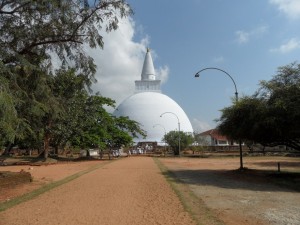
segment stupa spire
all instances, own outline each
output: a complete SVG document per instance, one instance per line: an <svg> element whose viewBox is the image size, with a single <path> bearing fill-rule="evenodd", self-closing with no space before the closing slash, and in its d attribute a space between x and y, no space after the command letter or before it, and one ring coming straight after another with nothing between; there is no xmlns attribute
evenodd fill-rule
<svg viewBox="0 0 300 225"><path fill-rule="evenodd" d="M160 80L156 80L155 70L154 67L153 62L150 51L150 48L147 47L147 49L144 62L142 71L141 76L141 80L139 80L135 81L135 91L138 92L161 92L160 87L161 82Z"/></svg>
<svg viewBox="0 0 300 225"><path fill-rule="evenodd" d="M147 46L147 50L144 62L141 76L141 80L154 80L156 79L154 67L152 57L150 51L150 50Z"/></svg>

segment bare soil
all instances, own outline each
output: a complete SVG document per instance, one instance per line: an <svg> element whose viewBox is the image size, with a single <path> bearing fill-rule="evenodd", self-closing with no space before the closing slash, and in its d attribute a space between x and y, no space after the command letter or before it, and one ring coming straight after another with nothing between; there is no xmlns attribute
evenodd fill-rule
<svg viewBox="0 0 300 225"><path fill-rule="evenodd" d="M103 166L72 181L51 190L29 201L20 204L0 213L0 225L71 224L85 224L89 225L98 224L146 224L196 224L185 210L174 192L159 169L150 157L131 157L120 160L115 160L111 163L105 165L103 161L91 161L60 163L53 165L41 166L0 166L0 175L4 171L27 174L27 180L7 186L0 180L0 203L29 192L51 182L60 180L66 177L100 164ZM159 158L160 162L169 169L176 178L177 183L182 186L178 190L185 194L191 192L190 198L186 200L194 204L188 204L190 207L208 209L201 212L195 211L201 219L205 213L212 213L221 223L213 219L200 220L201 224L209 225L214 224L244 225L265 224L284 225L288 224L293 225L300 224L300 194L298 188L300 184L299 174L300 170L300 158L274 157L244 157L244 166L249 168L241 172L236 170L239 166L239 159L226 157L222 158L183 158ZM276 172L280 161L281 173ZM30 173L32 181L28 180L28 173Z"/></svg>
<svg viewBox="0 0 300 225"><path fill-rule="evenodd" d="M68 162L46 165L37 164L35 165L27 165L5 166L0 166L0 173L4 175L0 176L0 203L14 198L39 188L46 184L63 179L64 178L71 175L86 169L104 161L83 161L81 162ZM28 177L28 173L30 174L30 178Z"/></svg>
<svg viewBox="0 0 300 225"><path fill-rule="evenodd" d="M300 160L296 158L272 157L248 157L244 159L244 166L249 168L243 171L236 170L239 166L239 158L202 158L198 159L186 158L173 159L167 158L160 160L178 179L190 188L197 198L201 199L208 208L212 209L217 217L222 220L225 224L236 225L272 224L277 225L296 225L300 224L300 195L299 191L300 181ZM278 162L280 162L281 172L277 173L278 167ZM287 173L288 171L295 173Z"/></svg>

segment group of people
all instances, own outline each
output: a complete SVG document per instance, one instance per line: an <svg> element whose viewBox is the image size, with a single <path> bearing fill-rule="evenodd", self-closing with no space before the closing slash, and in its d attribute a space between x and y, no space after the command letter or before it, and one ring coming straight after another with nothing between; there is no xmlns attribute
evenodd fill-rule
<svg viewBox="0 0 300 225"><path fill-rule="evenodd" d="M147 145L144 147L139 147L141 146L134 148L136 149L132 149L128 151L128 153L129 155L134 154L134 155L141 154L147 154L145 153L150 152L154 149L153 148L151 145Z"/></svg>

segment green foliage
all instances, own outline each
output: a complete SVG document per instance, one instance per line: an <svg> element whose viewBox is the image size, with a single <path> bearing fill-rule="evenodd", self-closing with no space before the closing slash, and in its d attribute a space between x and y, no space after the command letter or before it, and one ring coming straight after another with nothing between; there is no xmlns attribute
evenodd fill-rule
<svg viewBox="0 0 300 225"><path fill-rule="evenodd" d="M17 138L14 143L24 148L36 148L40 149L47 142L48 146L52 145L55 149L64 148L68 143L74 148L91 148L110 149L130 145L133 138L139 135L145 136L145 132L140 128L138 123L125 117L116 118L106 111L104 106L109 106L114 107L114 100L97 95L90 95L86 89L84 76L76 74L74 69L68 70L58 70L56 76L46 76L48 85L45 88L44 92L37 94L35 92L36 88L26 92L34 96L34 100L29 99L24 107L21 115L30 121L31 132L27 132L25 136L21 138ZM50 93L44 95L45 91Z"/></svg>
<svg viewBox="0 0 300 225"><path fill-rule="evenodd" d="M56 77L54 77L54 92L56 96L60 101L63 112L59 118L53 121L52 132L52 137L51 142L57 149L59 146L63 148L69 142L73 147L86 148L94 148L96 147L101 149L112 148L118 148L124 145L126 146L132 142L132 138L139 134L144 134L137 123L124 117L116 118L105 110L104 106L109 106L114 107L115 102L111 99L96 95L89 95L85 88L84 76L76 76L73 70L68 71L60 71Z"/></svg>
<svg viewBox="0 0 300 225"><path fill-rule="evenodd" d="M210 143L207 138L198 134L194 134L194 142L195 142L199 145L193 146L191 146L191 150L193 151L193 155L196 151L197 153L201 152L202 153L208 148L206 147L210 145Z"/></svg>
<svg viewBox="0 0 300 225"><path fill-rule="evenodd" d="M183 150L194 142L194 139L192 134L181 132L183 131L177 132L179 131L170 131L170 132L164 135L163 141L165 141L173 150L175 155L179 155L179 136L180 138L180 148L181 152Z"/></svg>
<svg viewBox="0 0 300 225"><path fill-rule="evenodd" d="M69 141L70 137L77 138L81 135L91 142L95 142L96 136L86 134L86 127L94 122L96 115L92 113L91 118L87 118L90 109L93 113L94 103L89 104L93 97L89 96L87 91L92 83L95 82L94 76L96 69L93 59L84 51L84 44L94 48L98 46L102 48L104 43L100 33L103 29L108 32L118 28L118 19L130 15L132 11L127 3L123 0L88 1L84 0L67 1L55 0L18 0L12 1L2 0L0 6L0 131L0 144L7 143L13 143L28 147L43 148L46 158L50 142L55 146L64 145ZM55 56L60 69L55 71L51 64ZM106 99L99 107L103 111L102 104L112 104L112 100Z"/></svg>
<svg viewBox="0 0 300 225"><path fill-rule="evenodd" d="M252 96L247 96L240 99L239 102L230 107L224 108L220 120L219 129L222 133L231 138L236 140L241 139L245 141L259 143L265 146L285 145L295 149L300 150L300 71L300 64L292 63L292 64L279 68L278 74L269 81L261 81L259 90Z"/></svg>
<svg viewBox="0 0 300 225"><path fill-rule="evenodd" d="M27 63L37 67L37 63L42 61L47 64L51 64L51 58L50 53L56 53L62 61L63 64L68 65L70 60L74 62L76 68L83 70L85 74L95 72L92 58L85 54L82 44L85 43L92 47L98 46L103 47L102 35L98 32L103 29L110 31L118 28L118 19L130 15L132 12L128 4L123 0L115 0L95 1L91 2L83 0L66 1L58 0L26 0L28 1L20 0L10 1L2 0L0 6L0 18L1 22L0 27L0 45L0 55L1 59L4 64L14 64L12 68L17 65L23 65Z"/></svg>

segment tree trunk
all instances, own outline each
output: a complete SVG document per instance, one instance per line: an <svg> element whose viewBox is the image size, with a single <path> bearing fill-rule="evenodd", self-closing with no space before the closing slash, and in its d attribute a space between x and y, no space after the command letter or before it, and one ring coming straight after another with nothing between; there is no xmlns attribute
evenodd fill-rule
<svg viewBox="0 0 300 225"><path fill-rule="evenodd" d="M44 143L43 158L46 159L48 158L49 152L49 148L51 136L50 130L52 126L52 121L50 120L48 120L48 123L47 123L44 135L44 141L43 141Z"/></svg>
<svg viewBox="0 0 300 225"><path fill-rule="evenodd" d="M14 145L10 142L6 147L3 153L2 154L2 155L7 156L9 156L11 150L13 146Z"/></svg>
<svg viewBox="0 0 300 225"><path fill-rule="evenodd" d="M59 146L57 144L54 148L54 153L57 157L58 156L59 150Z"/></svg>
<svg viewBox="0 0 300 225"><path fill-rule="evenodd" d="M175 156L179 156L180 152L179 154L179 148L178 147L174 147L174 154Z"/></svg>
<svg viewBox="0 0 300 225"><path fill-rule="evenodd" d="M50 138L50 134L48 133L46 133L44 137L44 151L43 153L44 159L47 159L49 154L49 148Z"/></svg>
<svg viewBox="0 0 300 225"><path fill-rule="evenodd" d="M109 149L108 154L109 160L111 160L111 149Z"/></svg>
<svg viewBox="0 0 300 225"><path fill-rule="evenodd" d="M10 152L11 148L12 150L13 145L10 141L9 143L4 150L5 151L1 154L4 155L8 156Z"/></svg>

